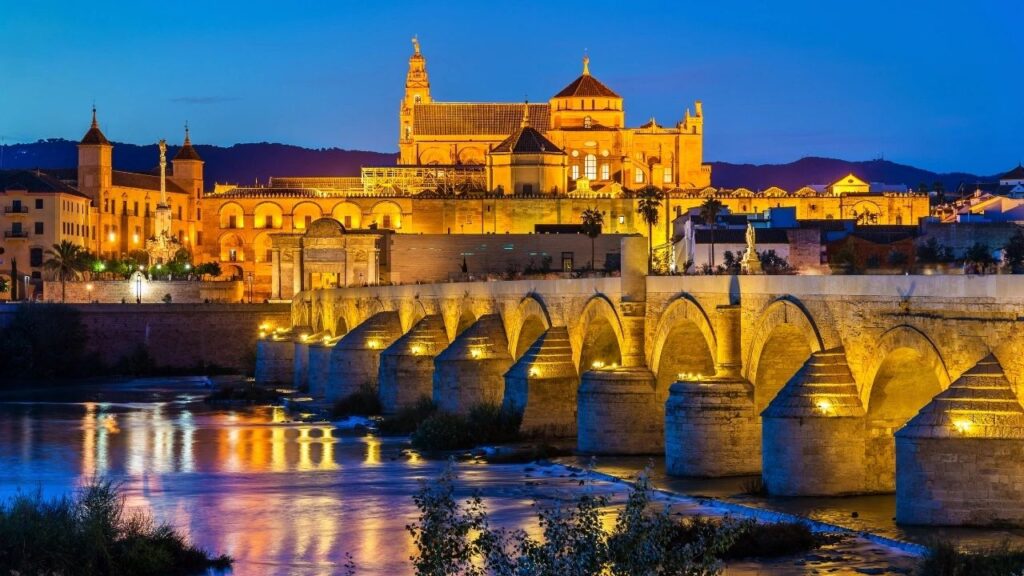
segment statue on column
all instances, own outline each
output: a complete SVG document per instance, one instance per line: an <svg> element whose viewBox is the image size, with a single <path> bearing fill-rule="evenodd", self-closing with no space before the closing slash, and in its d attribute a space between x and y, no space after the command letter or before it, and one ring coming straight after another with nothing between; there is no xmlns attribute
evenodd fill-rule
<svg viewBox="0 0 1024 576"><path fill-rule="evenodd" d="M759 256L757 254L755 246L755 231L752 223L748 222L745 236L747 247L743 260L741 262L741 269L747 274L762 274L763 272Z"/></svg>
<svg viewBox="0 0 1024 576"><path fill-rule="evenodd" d="M158 143L160 174L160 199L155 209L154 235L146 241L146 251L149 256L149 262L151 266L158 264L165 264L172 261L182 245L172 233L172 209L167 197L166 186L166 153L167 147L165 139L161 139Z"/></svg>

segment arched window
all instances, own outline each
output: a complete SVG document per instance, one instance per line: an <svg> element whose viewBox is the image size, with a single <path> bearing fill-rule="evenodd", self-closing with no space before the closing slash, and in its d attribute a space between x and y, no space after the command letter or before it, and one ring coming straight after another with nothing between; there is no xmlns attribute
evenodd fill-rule
<svg viewBox="0 0 1024 576"><path fill-rule="evenodd" d="M595 154L586 154L584 162L584 171L586 179L597 180L597 159Z"/></svg>
<svg viewBox="0 0 1024 576"><path fill-rule="evenodd" d="M571 168L571 176L573 180L575 180L579 178L579 165L577 164L573 164Z"/></svg>
<svg viewBox="0 0 1024 576"><path fill-rule="evenodd" d="M584 128L590 129L592 126L592 120L591 116L587 115L589 116L585 116L584 121Z"/></svg>

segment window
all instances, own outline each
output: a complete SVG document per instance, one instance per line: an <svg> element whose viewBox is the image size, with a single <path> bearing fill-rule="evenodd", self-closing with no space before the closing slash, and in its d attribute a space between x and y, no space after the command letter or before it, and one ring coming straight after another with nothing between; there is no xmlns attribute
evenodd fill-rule
<svg viewBox="0 0 1024 576"><path fill-rule="evenodd" d="M22 227L22 223L18 222L13 222L12 225L12 234L16 236L20 236L21 235L23 231Z"/></svg>
<svg viewBox="0 0 1024 576"><path fill-rule="evenodd" d="M178 210L178 214L177 216L179 220L181 220L183 215L182 206L179 205Z"/></svg>
<svg viewBox="0 0 1024 576"><path fill-rule="evenodd" d="M664 168L663 179L663 183L671 183L673 180L672 166L667 166Z"/></svg>
<svg viewBox="0 0 1024 576"><path fill-rule="evenodd" d="M43 233L44 227L44 223L42 222L35 222L34 227L34 233L38 235L44 234Z"/></svg>
<svg viewBox="0 0 1024 576"><path fill-rule="evenodd" d="M571 175L572 179L575 180L579 178L579 165L574 164L573 166L572 164Z"/></svg>
<svg viewBox="0 0 1024 576"><path fill-rule="evenodd" d="M35 208L38 209L43 209L44 207L44 200L42 199L36 199L35 202Z"/></svg>
<svg viewBox="0 0 1024 576"><path fill-rule="evenodd" d="M138 217L139 213L139 204L136 200L133 204L133 215Z"/></svg>
<svg viewBox="0 0 1024 576"><path fill-rule="evenodd" d="M12 206L13 212L21 212L21 200L13 200L12 202Z"/></svg>
<svg viewBox="0 0 1024 576"><path fill-rule="evenodd" d="M585 165L585 170L584 170L586 178L593 180L597 180L597 160L596 155L592 154L587 154L584 159Z"/></svg>
<svg viewBox="0 0 1024 576"><path fill-rule="evenodd" d="M635 183L643 183L644 181L644 174L642 170L643 169L637 168L636 167L634 175L634 179Z"/></svg>
<svg viewBox="0 0 1024 576"><path fill-rule="evenodd" d="M592 119L590 115L584 117L584 128L588 129L592 128Z"/></svg>
<svg viewBox="0 0 1024 576"><path fill-rule="evenodd" d="M562 272L572 272L574 267L573 264L573 252L562 252Z"/></svg>
<svg viewBox="0 0 1024 576"><path fill-rule="evenodd" d="M34 267L38 267L43 265L43 248L35 247L30 249L30 266Z"/></svg>
<svg viewBox="0 0 1024 576"><path fill-rule="evenodd" d="M351 215L346 215L345 217L344 215L344 220L343 224L345 229L351 229L352 227L352 219Z"/></svg>
<svg viewBox="0 0 1024 576"><path fill-rule="evenodd" d="M382 227L386 229L392 229L392 224L391 215L385 214L382 218ZM309 223L307 221L307 228Z"/></svg>
<svg viewBox="0 0 1024 576"><path fill-rule="evenodd" d="M228 228L239 228L237 219L237 215L229 215L228 218Z"/></svg>
<svg viewBox="0 0 1024 576"><path fill-rule="evenodd" d="M601 165L601 180L610 180L610 165L606 163Z"/></svg>
<svg viewBox="0 0 1024 576"><path fill-rule="evenodd" d="M236 248L231 248L229 249L228 260L231 262L237 262L238 260L238 253Z"/></svg>
<svg viewBox="0 0 1024 576"><path fill-rule="evenodd" d="M421 95L417 94L414 97L414 103L418 104L421 103Z"/></svg>

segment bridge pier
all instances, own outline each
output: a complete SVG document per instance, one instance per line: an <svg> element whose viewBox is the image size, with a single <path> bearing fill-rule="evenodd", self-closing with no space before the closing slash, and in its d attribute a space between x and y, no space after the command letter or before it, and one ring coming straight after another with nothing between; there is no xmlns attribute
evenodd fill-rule
<svg viewBox="0 0 1024 576"><path fill-rule="evenodd" d="M525 434L559 437L570 437L576 434L577 391L579 386L579 379L572 357L572 351L567 327L549 327L505 375L504 409L522 412L521 431Z"/></svg>
<svg viewBox="0 0 1024 576"><path fill-rule="evenodd" d="M308 390L308 369L310 345L314 343L326 333L322 332L311 335L308 331L303 331L294 339L293 372L293 388L304 391Z"/></svg>
<svg viewBox="0 0 1024 576"><path fill-rule="evenodd" d="M383 413L392 414L404 408L412 406L423 397L431 398L433 389L434 357L448 345L447 337L442 317L436 314L424 317L406 333L381 353L378 383L378 391Z"/></svg>
<svg viewBox="0 0 1024 576"><path fill-rule="evenodd" d="M782 389L762 414L762 436L763 474L767 490L771 495L788 496L841 495L865 492L865 414L856 385L849 368L843 347L816 352Z"/></svg>
<svg viewBox="0 0 1024 576"><path fill-rule="evenodd" d="M587 371L582 376L578 396L578 448L581 452L600 454L654 454L664 451L663 435L664 406L658 402L655 387L655 377L651 371L642 367L629 367Z"/></svg>
<svg viewBox="0 0 1024 576"><path fill-rule="evenodd" d="M761 470L761 423L755 409L752 385L741 376L741 306L718 306L715 312L716 350L715 377L703 378L698 375L683 375L670 388L665 410L665 444L666 470L670 475L712 477L752 474Z"/></svg>
<svg viewBox="0 0 1024 576"><path fill-rule="evenodd" d="M998 361L990 355L965 373L946 390L939 394L896 434L896 519L898 523L924 525L990 525L994 523L1024 525L1024 459L1024 411Z"/></svg>
<svg viewBox="0 0 1024 576"><path fill-rule="evenodd" d="M464 415L474 406L480 404L501 404L504 394L504 375L512 364L512 358L508 351L508 342L500 314L488 314L482 316L461 334L434 359L433 400L441 410Z"/></svg>
<svg viewBox="0 0 1024 576"><path fill-rule="evenodd" d="M257 340L256 359L254 371L254 379L257 384L280 384L291 383L293 379L295 347L290 333L286 331L276 331L269 334L263 335Z"/></svg>
<svg viewBox="0 0 1024 576"><path fill-rule="evenodd" d="M326 335L318 339L309 341L307 373L307 382L310 395L321 399L326 396L330 373L331 357L334 347L340 339Z"/></svg>
<svg viewBox="0 0 1024 576"><path fill-rule="evenodd" d="M401 325L397 311L383 311L374 315L347 333L333 348L325 396L327 400L334 401L345 397L357 391L365 384L377 389L380 358L381 352L401 336Z"/></svg>

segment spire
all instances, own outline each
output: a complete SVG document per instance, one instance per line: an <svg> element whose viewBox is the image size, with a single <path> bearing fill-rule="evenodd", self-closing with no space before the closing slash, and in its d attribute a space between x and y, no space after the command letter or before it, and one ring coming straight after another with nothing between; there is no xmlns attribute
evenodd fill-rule
<svg viewBox="0 0 1024 576"><path fill-rule="evenodd" d="M590 62L589 55L585 54L583 58L583 75L587 75L588 76L590 75L589 66L589 60Z"/></svg>
<svg viewBox="0 0 1024 576"><path fill-rule="evenodd" d="M186 121L185 124L185 136L183 145L186 146L191 146L190 135L188 121Z"/></svg>
<svg viewBox="0 0 1024 576"><path fill-rule="evenodd" d="M523 116L521 123L521 128L529 127L530 123L529 114L529 105L528 101L524 101Z"/></svg>
<svg viewBox="0 0 1024 576"><path fill-rule="evenodd" d="M89 145L111 145L98 126L97 113L95 105L92 105L92 118L90 128L81 140L80 144Z"/></svg>
<svg viewBox="0 0 1024 576"><path fill-rule="evenodd" d="M201 161L201 158L198 153L192 145L190 137L190 130L187 120L185 126L185 132L184 141L182 146L174 157L174 161L188 160Z"/></svg>

